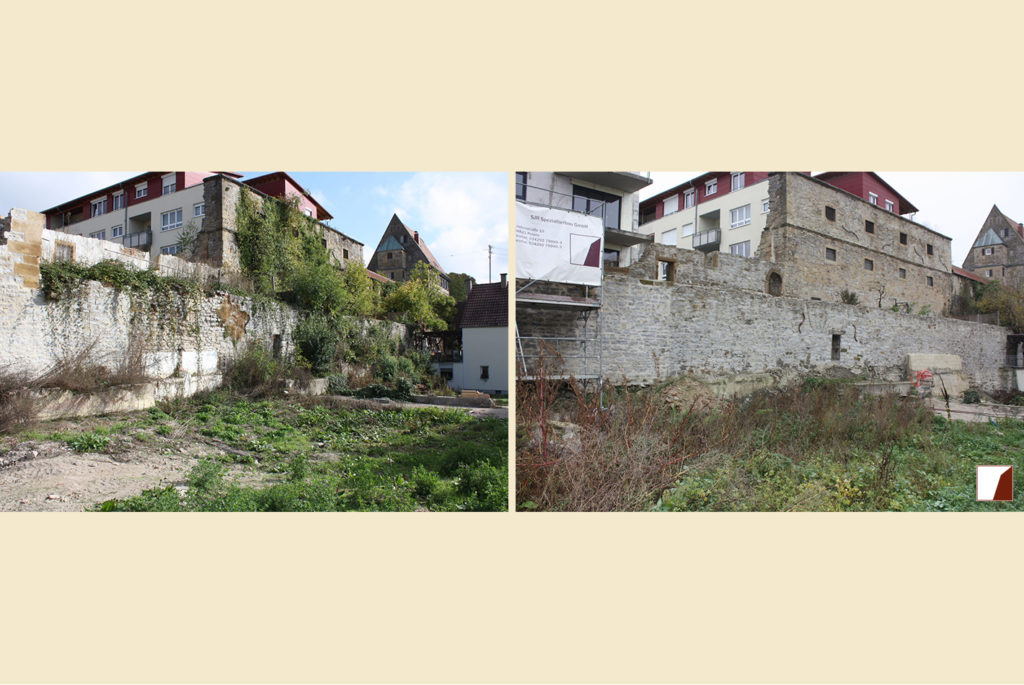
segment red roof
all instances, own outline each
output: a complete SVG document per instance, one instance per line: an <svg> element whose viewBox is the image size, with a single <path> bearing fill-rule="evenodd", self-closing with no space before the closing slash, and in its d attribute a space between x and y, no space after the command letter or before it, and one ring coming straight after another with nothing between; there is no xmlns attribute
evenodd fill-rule
<svg viewBox="0 0 1024 685"><path fill-rule="evenodd" d="M952 269L953 274L979 282L984 284L989 282L989 279L985 278L959 267L953 266Z"/></svg>
<svg viewBox="0 0 1024 685"><path fill-rule="evenodd" d="M508 327L508 291L507 286L500 283L475 284L468 295L461 318L461 328L490 327Z"/></svg>
<svg viewBox="0 0 1024 685"><path fill-rule="evenodd" d="M318 209L318 219L322 221L331 220L333 216L300 184L286 172L279 171L270 173L243 181L244 184L252 186L259 183L264 183L281 178L285 179L290 183L310 202Z"/></svg>

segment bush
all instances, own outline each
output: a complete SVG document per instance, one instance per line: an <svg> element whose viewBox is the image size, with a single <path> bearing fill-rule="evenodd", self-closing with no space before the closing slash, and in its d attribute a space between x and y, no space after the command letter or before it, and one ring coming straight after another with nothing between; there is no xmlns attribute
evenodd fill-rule
<svg viewBox="0 0 1024 685"><path fill-rule="evenodd" d="M334 395L343 394L348 388L348 380L346 376L338 374L333 374L328 377L328 393Z"/></svg>
<svg viewBox="0 0 1024 685"><path fill-rule="evenodd" d="M284 388L286 376L293 375L289 365L273 358L272 354L262 345L255 343L247 346L241 355L228 362L224 372L224 384L233 391L260 397L280 392Z"/></svg>
<svg viewBox="0 0 1024 685"><path fill-rule="evenodd" d="M978 391L974 389L969 389L964 391L963 396L963 402L967 404L973 404L980 403L981 399Z"/></svg>
<svg viewBox="0 0 1024 685"><path fill-rule="evenodd" d="M342 312L348 299L341 274L333 264L304 265L294 277L292 283L292 289L296 304L307 311L332 317Z"/></svg>
<svg viewBox="0 0 1024 685"><path fill-rule="evenodd" d="M859 298L857 294L851 291L846 289L842 289L839 294L840 296L840 301L845 304L856 305L860 303Z"/></svg>
<svg viewBox="0 0 1024 685"><path fill-rule="evenodd" d="M303 359L310 363L313 373L317 375L323 375L329 372L334 359L338 341L338 334L326 316L319 314L311 314L301 321L295 328L293 332L293 337Z"/></svg>

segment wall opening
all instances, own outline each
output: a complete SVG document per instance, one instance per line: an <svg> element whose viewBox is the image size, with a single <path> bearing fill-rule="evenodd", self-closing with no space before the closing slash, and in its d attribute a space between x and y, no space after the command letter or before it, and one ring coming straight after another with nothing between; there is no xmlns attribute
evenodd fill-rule
<svg viewBox="0 0 1024 685"><path fill-rule="evenodd" d="M1024 334L1013 334L1007 335L1006 348L1006 366L1012 368L1024 368Z"/></svg>
<svg viewBox="0 0 1024 685"><path fill-rule="evenodd" d="M839 361L841 352L841 335L837 334L832 334L831 359L834 361Z"/></svg>
<svg viewBox="0 0 1024 685"><path fill-rule="evenodd" d="M280 359L282 343L281 342L281 334L274 334L272 341L272 351L274 359Z"/></svg>
<svg viewBox="0 0 1024 685"><path fill-rule="evenodd" d="M773 296L780 296L782 293L782 276L776 272L770 272L768 279L767 293Z"/></svg>
<svg viewBox="0 0 1024 685"><path fill-rule="evenodd" d="M675 282L676 261L658 260L658 280L671 283Z"/></svg>

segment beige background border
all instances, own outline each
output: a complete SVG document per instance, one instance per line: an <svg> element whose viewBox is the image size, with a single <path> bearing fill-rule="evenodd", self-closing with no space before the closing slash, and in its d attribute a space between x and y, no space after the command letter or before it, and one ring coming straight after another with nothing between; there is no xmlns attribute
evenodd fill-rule
<svg viewBox="0 0 1024 685"><path fill-rule="evenodd" d="M4 6L0 167L9 170L111 169L164 167L314 170L845 168L892 170L1021 170L1024 140L1020 134L1019 37L1024 5L992 2L705 2L317 3L125 2ZM1024 679L1018 656L1023 519L1018 515L126 515L4 514L0 516L0 681L421 681L1007 681Z"/></svg>

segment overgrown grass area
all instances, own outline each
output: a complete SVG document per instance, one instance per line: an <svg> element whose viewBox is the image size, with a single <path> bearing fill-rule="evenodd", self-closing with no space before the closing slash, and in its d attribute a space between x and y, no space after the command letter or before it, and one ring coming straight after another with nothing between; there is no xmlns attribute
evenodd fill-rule
<svg viewBox="0 0 1024 685"><path fill-rule="evenodd" d="M667 404L658 389L606 391L607 409L601 410L596 399L572 388L521 384L517 412L517 501L520 509L566 510L759 511L885 511L1024 510L1024 497L1008 503L975 502L975 465L1008 464L1024 469L1024 421L1004 420L997 425L950 422L933 415L918 399L863 394L856 386L814 378L786 391L762 392L745 399L698 408L696 402L685 408Z"/></svg>
<svg viewBox="0 0 1024 685"><path fill-rule="evenodd" d="M190 442L210 446L210 451L188 475L185 486L148 490L133 498L106 501L97 508L102 511L498 511L507 509L507 421L473 417L456 409L369 409L317 398L297 400L256 400L217 392L167 404L139 415L122 426L123 433L147 436L144 441ZM107 435L57 435L75 449L80 443L100 447Z"/></svg>

